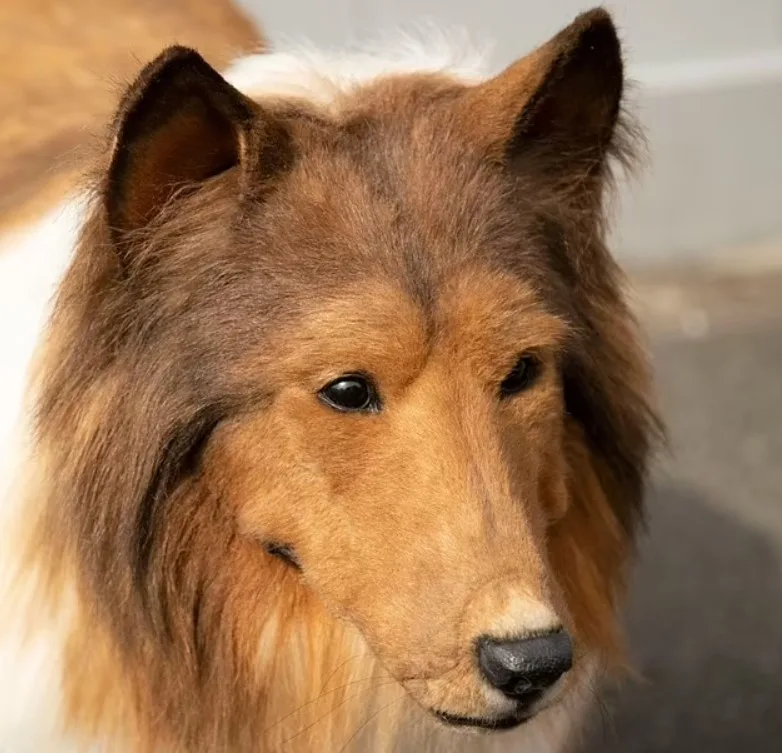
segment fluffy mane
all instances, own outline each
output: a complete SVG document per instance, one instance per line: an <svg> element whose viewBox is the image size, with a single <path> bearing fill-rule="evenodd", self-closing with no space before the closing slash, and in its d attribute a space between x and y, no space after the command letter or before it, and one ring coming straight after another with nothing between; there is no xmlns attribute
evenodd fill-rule
<svg viewBox="0 0 782 753"><path fill-rule="evenodd" d="M353 624L321 598L295 566L261 552L238 523L233 501L254 492L227 449L245 442L241 426L274 401L280 330L305 319L307 303L322 290L338 297L347 280L318 262L311 238L324 237L329 218L280 238L236 199L244 179L238 167L206 179L196 191L183 187L171 195L152 223L127 235L128 257L119 253L106 203L115 186L101 170L67 271L59 283L29 394L35 406L30 451L20 482L24 513L14 526L14 549L24 566L14 594L34 593L27 615L61 635L62 702L58 720L71 740L111 739L133 751L287 751L389 750L436 744L442 734L393 678ZM512 190L476 161L459 165L459 175L474 197L443 198L443 216L466 216L496 205L493 221L479 230L496 248L490 263L512 278L524 278L565 329L560 357L565 415L561 473L542 482L555 507L560 497L569 501L546 535L546 549L583 661L602 667L622 660L616 616L625 566L636 538L649 453L660 431L650 397L648 370L631 313L623 299L622 278L605 245L605 204L614 166L632 162L634 131L622 117L599 157L552 140L521 156ZM329 142L330 118L340 118L345 139L374 138L369 113L384 96L413 121L459 91L486 76L476 63L444 71L442 56L404 56L331 58L280 53L243 58L227 73L227 80L272 112L276 125L261 152L268 170L258 191L271 197L296 169L303 144ZM575 708L593 693L588 683L519 737L556 751ZM405 260L405 279L431 300L455 258L429 263L418 257ZM412 72L425 83L402 92L369 89L370 83ZM380 194L402 181L379 155L362 155L372 169L385 170ZM263 262L248 248L260 238L279 244ZM448 128L433 128L447 150ZM524 238L525 253L504 254ZM528 218L523 227L507 207ZM296 263L288 251L300 240Z"/></svg>

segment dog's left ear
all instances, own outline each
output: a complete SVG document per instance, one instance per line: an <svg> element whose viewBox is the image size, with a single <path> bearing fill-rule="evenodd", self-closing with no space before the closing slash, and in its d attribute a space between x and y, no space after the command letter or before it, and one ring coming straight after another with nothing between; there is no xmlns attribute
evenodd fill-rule
<svg viewBox="0 0 782 753"><path fill-rule="evenodd" d="M268 158L275 150L266 148L276 135L273 125L256 104L232 86L196 52L187 48L176 46L167 49L146 66L124 97L115 120L113 147L104 192L105 208L113 239L121 242L128 233L146 227L178 189L192 187L237 165L241 171L240 185L248 183L253 170L272 170L276 163L274 157L259 164L260 150Z"/></svg>
<svg viewBox="0 0 782 753"><path fill-rule="evenodd" d="M531 54L517 61L497 76L468 91L466 102L469 126L479 143L498 161L509 162L530 155L551 157L545 168L556 172L560 169L581 170L599 166L611 143L620 110L623 87L623 67L620 43L611 17L604 9L599 8L578 16L573 23Z"/></svg>

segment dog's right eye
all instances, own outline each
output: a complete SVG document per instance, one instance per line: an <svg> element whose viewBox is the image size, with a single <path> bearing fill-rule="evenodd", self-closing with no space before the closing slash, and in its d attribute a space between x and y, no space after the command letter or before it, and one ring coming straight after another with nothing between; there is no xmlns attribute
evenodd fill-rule
<svg viewBox="0 0 782 753"><path fill-rule="evenodd" d="M359 374L348 374L335 379L320 390L319 395L320 399L334 409L346 412L377 412L380 407L379 397L375 388L369 379Z"/></svg>

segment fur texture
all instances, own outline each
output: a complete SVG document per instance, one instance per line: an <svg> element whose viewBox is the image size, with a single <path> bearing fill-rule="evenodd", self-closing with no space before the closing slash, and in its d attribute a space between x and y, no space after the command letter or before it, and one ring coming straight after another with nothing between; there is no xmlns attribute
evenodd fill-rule
<svg viewBox="0 0 782 753"><path fill-rule="evenodd" d="M224 80L192 51L173 47L145 68L125 95L112 127L111 144L85 208L49 218L5 253L3 351L16 354L5 370L3 456L10 465L0 570L7 609L0 621L0 744L15 751L126 750L130 753L467 749L498 744L495 737L458 737L433 719L431 711L492 721L512 712L512 703L480 678L474 654L478 637L513 638L565 627L575 641L576 665L538 705L535 717L511 734L522 751L563 751L603 670L622 661L617 604L641 513L644 475L657 424L650 402L647 370L616 268L604 244L605 201L613 163L631 155L620 111L623 82L619 45L608 14L595 10L498 76L443 68L443 60L266 55L241 60ZM367 375L379 391L377 411L341 414L317 399L323 385L350 372ZM524 393L503 399L498 387L522 354L535 360L536 378ZM25 412L19 408L34 341L40 345ZM25 257L25 246L44 256L39 267Z"/></svg>

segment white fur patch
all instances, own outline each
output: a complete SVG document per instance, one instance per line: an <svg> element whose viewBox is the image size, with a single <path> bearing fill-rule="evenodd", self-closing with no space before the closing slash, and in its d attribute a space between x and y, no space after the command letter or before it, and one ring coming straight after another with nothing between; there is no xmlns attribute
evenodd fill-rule
<svg viewBox="0 0 782 753"><path fill-rule="evenodd" d="M34 578L25 574L19 579L18 564L14 559L15 545L14 524L25 513L20 507L22 496L18 487L28 438L29 417L26 413L24 398L30 365L48 315L57 284L71 256L81 220L80 202L72 201L56 209L27 231L0 238L0 602L0 749L4 753L67 753L71 750L59 736L62 625L29 625L27 608L35 599Z"/></svg>
<svg viewBox="0 0 782 753"><path fill-rule="evenodd" d="M545 633L558 629L561 625L553 610L537 600L514 594L502 613L496 616L486 628L486 633L493 636L499 636L513 638L526 635Z"/></svg>
<svg viewBox="0 0 782 753"><path fill-rule="evenodd" d="M291 46L290 50L250 55L237 60L225 73L227 80L249 96L301 98L326 107L344 93L354 88L382 77L422 72L433 73L445 73L467 82L476 82L485 78L488 72L487 54L471 45L462 35L453 37L432 31L427 42L413 37L402 37L386 45L366 48L351 52L327 52L305 46Z"/></svg>

